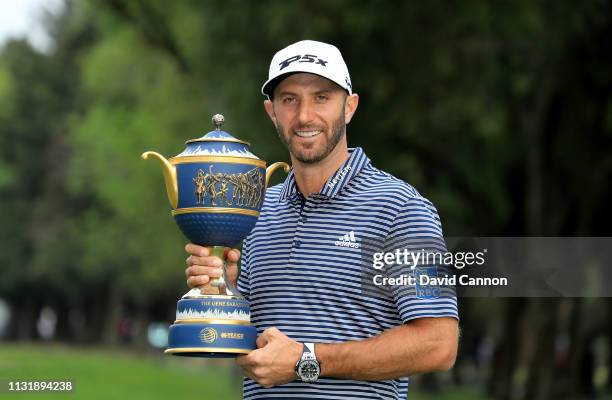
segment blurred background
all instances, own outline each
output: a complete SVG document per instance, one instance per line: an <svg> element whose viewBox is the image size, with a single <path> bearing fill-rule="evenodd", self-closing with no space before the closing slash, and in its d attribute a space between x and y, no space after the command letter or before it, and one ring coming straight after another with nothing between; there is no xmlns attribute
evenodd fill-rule
<svg viewBox="0 0 612 400"><path fill-rule="evenodd" d="M605 0L426 2L367 0L247 1L75 0L0 0L0 379L73 379L78 398L241 398L241 376L232 362L163 357L167 325L174 320L176 301L185 290L183 238L171 218L159 167L138 158L147 149L171 156L183 150L185 141L211 131L210 116L219 112L226 116L226 130L252 143L252 151L266 161L289 159L262 107L261 89L273 52L299 39L317 39L337 44L348 64L361 105L347 132L350 146L362 146L375 165L407 181L436 204L447 236L609 236L612 160L612 4ZM607 298L460 298L462 335L459 358L451 373L419 375L411 381L410 399L612 399L612 301Z"/></svg>

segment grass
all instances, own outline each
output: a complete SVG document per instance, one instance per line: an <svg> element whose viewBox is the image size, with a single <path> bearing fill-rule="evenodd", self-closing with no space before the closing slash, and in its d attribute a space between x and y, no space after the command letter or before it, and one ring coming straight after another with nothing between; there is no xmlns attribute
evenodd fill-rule
<svg viewBox="0 0 612 400"><path fill-rule="evenodd" d="M68 379L74 382L75 390L71 393L30 393L8 394L4 388L0 388L0 400L11 399L23 400L64 399L127 399L132 400L181 399L194 398L201 399L230 400L241 399L242 379L235 368L233 360L199 359L165 356L161 353L148 353L139 355L132 350L124 350L113 348L82 348L63 345L13 344L9 345L0 343L0 380L55 380ZM415 381L409 390L408 400L482 400L487 398L480 391L469 387L453 387L434 394L420 391Z"/></svg>
<svg viewBox="0 0 612 400"><path fill-rule="evenodd" d="M233 368L233 360L193 359L152 354L140 355L118 349L89 349L61 346L44 346L28 344L12 345L8 346L0 344L0 380L51 380L68 379L74 381L74 389L73 393L53 394L29 393L7 394L5 387L0 389L0 399L41 400L49 396L53 399L118 399L143 400L196 398L203 399L232 400L241 398L242 380Z"/></svg>
<svg viewBox="0 0 612 400"><path fill-rule="evenodd" d="M419 392L417 388L409 388L408 400L486 400L487 398L482 392L474 388L465 388L450 388L445 390L440 393L427 393Z"/></svg>

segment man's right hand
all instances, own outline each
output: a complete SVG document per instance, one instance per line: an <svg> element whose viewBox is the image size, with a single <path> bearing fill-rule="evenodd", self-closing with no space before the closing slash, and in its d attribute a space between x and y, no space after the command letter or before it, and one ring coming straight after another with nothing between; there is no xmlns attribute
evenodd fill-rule
<svg viewBox="0 0 612 400"><path fill-rule="evenodd" d="M208 284L211 280L222 276L222 260L218 257L212 256L209 248L190 243L185 246L185 250L189 255L186 260L187 267L185 271L188 287L193 288L200 287ZM227 273L226 277L233 286L237 287L238 268L237 264L240 258L240 251L237 249L226 249L225 253L225 257L227 264L226 269Z"/></svg>

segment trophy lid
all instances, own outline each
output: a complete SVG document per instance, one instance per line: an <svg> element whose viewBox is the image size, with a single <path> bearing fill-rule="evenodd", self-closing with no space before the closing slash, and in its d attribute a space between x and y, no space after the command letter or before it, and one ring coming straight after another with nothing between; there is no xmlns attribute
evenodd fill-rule
<svg viewBox="0 0 612 400"><path fill-rule="evenodd" d="M195 156L245 157L257 159L259 158L249 151L250 143L238 139L227 132L220 129L225 120L222 114L215 114L212 118L213 125L215 126L215 130L211 131L199 138L189 140L185 142L187 146L185 150L175 157Z"/></svg>

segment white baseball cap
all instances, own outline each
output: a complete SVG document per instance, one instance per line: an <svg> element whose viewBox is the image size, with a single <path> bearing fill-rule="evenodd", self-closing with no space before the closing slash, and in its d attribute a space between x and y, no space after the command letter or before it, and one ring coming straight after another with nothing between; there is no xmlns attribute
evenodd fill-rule
<svg viewBox="0 0 612 400"><path fill-rule="evenodd" d="M269 69L269 76L267 81L263 85L261 89L262 93L270 98L275 86L285 77L292 73L303 72L315 74L327 78L340 86L352 95L352 86L350 76L345 62L338 48L332 45L321 42L309 40L304 40L290 45L277 52L272 59Z"/></svg>

